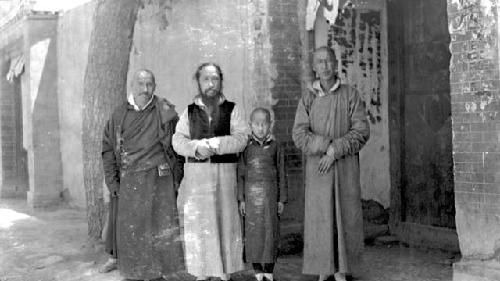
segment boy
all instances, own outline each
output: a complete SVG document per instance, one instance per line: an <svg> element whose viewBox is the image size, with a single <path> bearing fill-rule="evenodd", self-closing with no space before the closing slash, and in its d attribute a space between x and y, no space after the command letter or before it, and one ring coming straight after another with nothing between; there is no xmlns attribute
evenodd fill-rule
<svg viewBox="0 0 500 281"><path fill-rule="evenodd" d="M238 168L238 197L240 213L245 217L244 227L245 231L245 251L246 261L252 263L256 279L260 281L265 279L273 281L273 271L277 256L279 233L279 220L278 215L282 213L287 199L287 194L283 158L279 144L271 134L271 115L269 110L262 108L256 108L251 114L250 126L252 130L247 147L240 157Z"/></svg>

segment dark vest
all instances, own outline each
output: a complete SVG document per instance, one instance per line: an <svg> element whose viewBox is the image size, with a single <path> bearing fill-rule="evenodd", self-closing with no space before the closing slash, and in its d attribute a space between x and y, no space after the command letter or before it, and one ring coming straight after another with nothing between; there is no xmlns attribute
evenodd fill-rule
<svg viewBox="0 0 500 281"><path fill-rule="evenodd" d="M219 110L212 112L212 121L209 122L208 114L200 107L193 103L188 106L188 111L190 134L191 139L202 139L230 135L231 119L231 115L235 105L235 103L226 101L219 105ZM236 163L238 158L236 154L225 154L223 155L213 155L210 159L210 163ZM189 157L188 162L206 162L209 160L197 160Z"/></svg>

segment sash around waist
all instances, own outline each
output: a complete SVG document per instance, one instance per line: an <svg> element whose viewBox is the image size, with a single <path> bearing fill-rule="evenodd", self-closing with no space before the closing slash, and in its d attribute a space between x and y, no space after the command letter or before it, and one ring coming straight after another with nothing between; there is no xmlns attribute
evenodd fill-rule
<svg viewBox="0 0 500 281"><path fill-rule="evenodd" d="M209 158L205 159L198 159L191 157L187 157L187 163L236 163L238 162L238 158L237 154L226 154L222 155L214 155Z"/></svg>

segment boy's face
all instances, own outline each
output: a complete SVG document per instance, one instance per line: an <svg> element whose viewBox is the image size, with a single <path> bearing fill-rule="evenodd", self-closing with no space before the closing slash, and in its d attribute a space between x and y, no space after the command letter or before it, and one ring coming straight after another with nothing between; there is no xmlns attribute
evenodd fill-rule
<svg viewBox="0 0 500 281"><path fill-rule="evenodd" d="M266 114L262 112L255 112L250 123L250 126L254 135L260 139L262 139L266 137L269 133L270 129L270 122L268 119Z"/></svg>

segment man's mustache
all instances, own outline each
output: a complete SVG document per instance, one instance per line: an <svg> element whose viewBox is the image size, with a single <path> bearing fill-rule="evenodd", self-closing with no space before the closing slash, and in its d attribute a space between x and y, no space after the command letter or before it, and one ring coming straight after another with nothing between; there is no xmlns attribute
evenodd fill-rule
<svg viewBox="0 0 500 281"><path fill-rule="evenodd" d="M216 91L217 92L219 91L215 88L209 88L204 91L205 94L211 91Z"/></svg>

